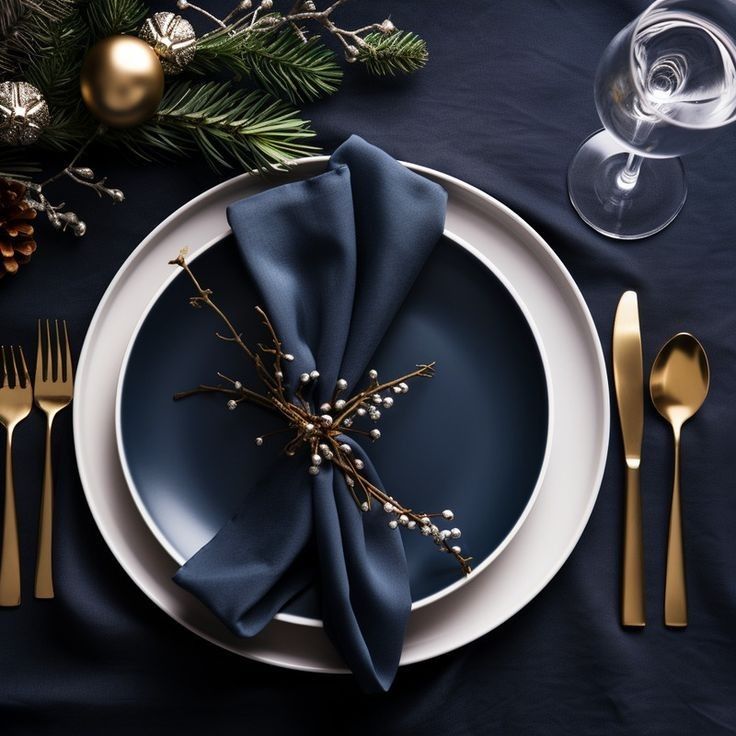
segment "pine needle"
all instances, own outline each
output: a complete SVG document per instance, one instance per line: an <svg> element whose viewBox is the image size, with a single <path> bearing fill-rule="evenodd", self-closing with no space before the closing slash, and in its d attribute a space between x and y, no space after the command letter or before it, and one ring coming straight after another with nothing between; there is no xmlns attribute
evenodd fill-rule
<svg viewBox="0 0 736 736"><path fill-rule="evenodd" d="M365 45L360 48L357 60L364 63L369 72L380 76L412 73L423 67L428 59L428 53L425 41L413 33L404 31L397 31L388 35L376 32L368 34L364 39Z"/></svg>
<svg viewBox="0 0 736 736"><path fill-rule="evenodd" d="M0 0L0 75L4 76L17 75L24 61L39 50L39 40L47 37L49 27L59 23L74 11L78 0Z"/></svg>
<svg viewBox="0 0 736 736"><path fill-rule="evenodd" d="M245 30L235 34L224 31L217 31L204 37L198 42L196 55L189 69L200 74L216 72L226 68L237 75L251 77L270 93L294 103L310 101L332 94L338 89L342 76L342 71L333 52L316 36L312 36L305 42L290 29L271 33L255 33Z"/></svg>
<svg viewBox="0 0 736 736"><path fill-rule="evenodd" d="M338 88L342 78L342 71L337 62L335 53L325 46L319 37L311 36L305 44L292 30L272 35L264 35L259 39L254 39L257 43L251 43L245 53L245 60L252 70L252 75L261 86L268 90L277 90L278 94L294 102L310 101L334 93Z"/></svg>
<svg viewBox="0 0 736 736"><path fill-rule="evenodd" d="M78 49L85 48L87 29L78 12L74 12L59 23L44 21L45 31L39 34L36 41L37 47L36 53L30 55L24 69L24 78L42 92L50 108L53 117L64 112L79 95L79 76L83 57Z"/></svg>
<svg viewBox="0 0 736 736"><path fill-rule="evenodd" d="M97 121L93 118L81 101L76 101L74 105L57 109L52 109L51 123L42 133L38 143L41 147L62 152L68 152L78 148L82 145L91 137L98 125Z"/></svg>
<svg viewBox="0 0 736 736"><path fill-rule="evenodd" d="M95 40L118 34L127 34L136 32L148 14L148 9L142 0L91 0L83 11L93 39Z"/></svg>
<svg viewBox="0 0 736 736"><path fill-rule="evenodd" d="M227 82L196 83L181 81L169 86L156 115L148 122L131 130L110 131L106 137L145 161L185 154L198 149L213 169L232 168L257 169L262 173L285 169L284 164L293 158L313 153L318 149L303 142L315 135L308 122L300 118L297 110L262 91L247 92L233 87Z"/></svg>

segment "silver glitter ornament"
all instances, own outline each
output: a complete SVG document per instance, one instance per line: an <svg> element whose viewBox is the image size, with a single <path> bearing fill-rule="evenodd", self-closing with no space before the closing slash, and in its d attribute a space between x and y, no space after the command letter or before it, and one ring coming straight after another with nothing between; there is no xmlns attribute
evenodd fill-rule
<svg viewBox="0 0 736 736"><path fill-rule="evenodd" d="M196 48L196 35L192 25L180 16L170 12L158 12L145 21L139 33L139 37L151 46L159 57L164 73L170 75L176 75L183 71L194 57Z"/></svg>
<svg viewBox="0 0 736 736"><path fill-rule="evenodd" d="M0 86L0 141L9 145L28 145L36 141L49 123L50 117L48 106L40 91L31 84L24 82L2 82Z"/></svg>

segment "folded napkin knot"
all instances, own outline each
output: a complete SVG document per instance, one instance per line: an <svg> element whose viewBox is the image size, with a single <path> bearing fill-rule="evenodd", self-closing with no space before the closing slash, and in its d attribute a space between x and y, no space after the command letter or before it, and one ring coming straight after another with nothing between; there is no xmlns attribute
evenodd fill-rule
<svg viewBox="0 0 736 736"><path fill-rule="evenodd" d="M269 341L252 346L215 304L211 290L201 287L182 254L175 262L186 271L198 291L192 303L213 309L226 324L230 339L250 360L265 391L259 392L231 378L224 387L203 386L199 390L227 394L229 409L249 402L278 413L291 435L283 451L291 457L304 450L310 459L306 465L281 461L250 483L243 508L175 574L175 581L201 599L239 636L252 636L261 630L286 603L318 580L325 630L366 690L387 690L396 674L411 603L407 565L398 527L426 536L459 561L463 573L470 573L470 559L463 556L457 528L441 529L439 524L453 520L452 510L429 514L415 512L388 494L360 442L380 440L379 420L409 388L412 379L432 377L435 363L421 364L407 374L385 381L371 368L362 388L357 388L371 358L443 229L446 194L439 186L411 172L378 149L354 136L334 153L327 174L275 188L231 206L227 213L244 263L261 291L264 307L256 307ZM255 440L259 446L270 438L266 433Z"/></svg>

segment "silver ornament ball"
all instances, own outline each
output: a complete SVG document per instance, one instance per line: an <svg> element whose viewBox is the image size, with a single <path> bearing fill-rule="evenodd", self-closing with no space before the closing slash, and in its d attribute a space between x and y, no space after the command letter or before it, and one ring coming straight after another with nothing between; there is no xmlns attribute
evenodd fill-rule
<svg viewBox="0 0 736 736"><path fill-rule="evenodd" d="M196 51L196 34L191 23L175 13L162 11L156 13L145 21L139 32L139 37L151 46L159 57L164 73L170 75L176 75L183 71L193 59Z"/></svg>
<svg viewBox="0 0 736 736"><path fill-rule="evenodd" d="M50 122L49 108L41 92L34 86L25 82L2 82L0 86L0 141L9 145L29 145L36 141Z"/></svg>

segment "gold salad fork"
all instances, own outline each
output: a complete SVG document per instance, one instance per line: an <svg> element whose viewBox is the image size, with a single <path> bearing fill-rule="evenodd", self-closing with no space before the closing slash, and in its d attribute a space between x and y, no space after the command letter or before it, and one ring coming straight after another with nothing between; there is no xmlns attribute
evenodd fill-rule
<svg viewBox="0 0 736 736"><path fill-rule="evenodd" d="M19 606L21 601L20 566L19 549L12 462L12 446L14 430L19 423L28 416L32 407L33 399L33 392L22 348L17 347L17 358L14 346L6 349L3 345L0 349L2 357L2 377L0 381L0 423L6 427L6 462L5 495L3 521L3 537L0 561L0 606Z"/></svg>
<svg viewBox="0 0 736 736"><path fill-rule="evenodd" d="M72 361L66 322L63 322L63 348L59 328L59 321L55 321L55 340L52 341L52 333L49 320L46 321L44 330L40 319L38 325L38 344L34 385L36 405L46 414L47 422L45 446L45 458L39 529L38 549L35 580L35 598L54 598L52 566L53 484L51 448L51 440L53 423L57 413L70 404L73 394L73 380Z"/></svg>

